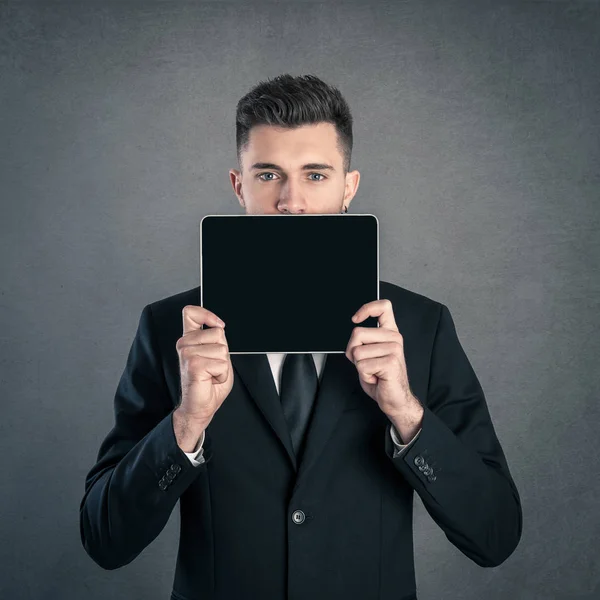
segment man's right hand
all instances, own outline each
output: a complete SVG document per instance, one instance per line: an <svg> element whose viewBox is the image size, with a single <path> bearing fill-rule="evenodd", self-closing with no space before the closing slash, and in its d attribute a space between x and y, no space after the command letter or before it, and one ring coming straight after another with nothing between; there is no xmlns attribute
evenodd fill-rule
<svg viewBox="0 0 600 600"><path fill-rule="evenodd" d="M178 444L184 452L192 452L205 429L233 387L234 375L222 321L215 314L200 306L188 305L183 308L183 336L177 340L176 347L179 356L182 398L173 415L173 425ZM202 329L202 325L209 325L210 329Z"/></svg>

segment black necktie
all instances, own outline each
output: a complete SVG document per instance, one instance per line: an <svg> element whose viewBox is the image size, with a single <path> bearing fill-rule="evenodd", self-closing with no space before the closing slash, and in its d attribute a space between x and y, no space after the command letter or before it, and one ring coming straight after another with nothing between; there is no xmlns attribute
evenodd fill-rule
<svg viewBox="0 0 600 600"><path fill-rule="evenodd" d="M318 387L318 377L312 354L292 354L288 353L285 358L282 369L280 391L280 397L285 418L288 424L294 450L297 458L300 458L303 440L308 424Z"/></svg>

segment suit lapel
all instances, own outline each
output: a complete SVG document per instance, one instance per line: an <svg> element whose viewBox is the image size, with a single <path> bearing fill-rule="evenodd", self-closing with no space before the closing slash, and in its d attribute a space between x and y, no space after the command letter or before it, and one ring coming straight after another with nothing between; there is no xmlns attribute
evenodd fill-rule
<svg viewBox="0 0 600 600"><path fill-rule="evenodd" d="M232 364L237 374L244 384L252 398L284 447L295 469L297 469L297 464L287 424L283 412L269 363L266 354L234 354L230 356Z"/></svg>
<svg viewBox="0 0 600 600"><path fill-rule="evenodd" d="M332 433L343 411L350 401L357 402L353 395L362 391L355 366L342 354L327 354L322 376L311 419L306 435L304 451L301 464L297 464L291 440L270 366L266 354L240 354L230 355L233 367L283 446L297 473L296 488L300 485L306 474L315 463Z"/></svg>
<svg viewBox="0 0 600 600"><path fill-rule="evenodd" d="M306 435L304 451L301 462L298 468L294 492L301 486L311 468L315 465L327 442L330 438L345 408L352 403L356 406L356 399L354 395L362 391L355 366L349 361L343 353L328 354L326 360L310 423Z"/></svg>

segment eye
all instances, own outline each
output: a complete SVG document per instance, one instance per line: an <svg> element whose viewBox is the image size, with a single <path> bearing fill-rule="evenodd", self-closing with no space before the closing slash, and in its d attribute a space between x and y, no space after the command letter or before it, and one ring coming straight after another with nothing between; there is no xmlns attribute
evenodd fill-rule
<svg viewBox="0 0 600 600"><path fill-rule="evenodd" d="M323 175L319 173L310 173L309 176L315 175L323 179L312 179L312 181L321 181L327 178Z"/></svg>
<svg viewBox="0 0 600 600"><path fill-rule="evenodd" d="M263 176L266 175L275 175L275 173L271 172L265 172L258 175L256 176L262 181L270 181L274 180L272 178L264 179Z"/></svg>

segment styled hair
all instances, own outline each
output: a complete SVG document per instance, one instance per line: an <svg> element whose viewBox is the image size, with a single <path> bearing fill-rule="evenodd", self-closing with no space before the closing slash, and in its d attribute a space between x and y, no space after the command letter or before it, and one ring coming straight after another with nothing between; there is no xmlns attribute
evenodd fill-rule
<svg viewBox="0 0 600 600"><path fill-rule="evenodd" d="M344 175L349 171L353 141L352 126L352 118L349 106L338 89L330 86L314 75L307 75L294 77L289 74L282 74L272 79L260 82L238 101L236 113L236 141L238 162L241 169L241 152L247 146L251 127L258 125L273 125L281 127L295 128L302 125L329 122L335 126L338 136L338 145L343 155Z"/></svg>

